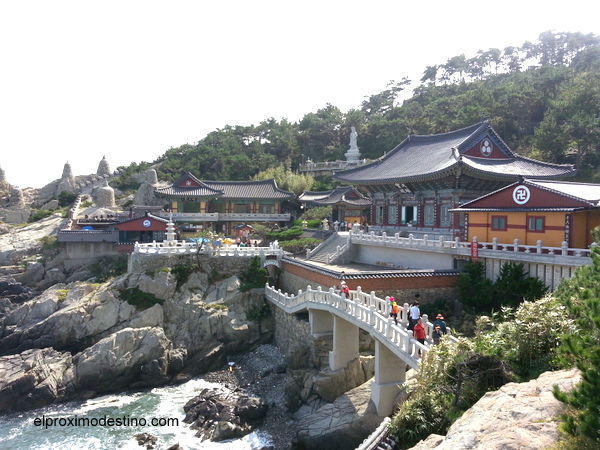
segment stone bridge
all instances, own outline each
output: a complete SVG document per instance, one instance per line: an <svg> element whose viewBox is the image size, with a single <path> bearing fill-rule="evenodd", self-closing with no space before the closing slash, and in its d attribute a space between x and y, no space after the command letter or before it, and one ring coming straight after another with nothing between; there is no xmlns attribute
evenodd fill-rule
<svg viewBox="0 0 600 450"><path fill-rule="evenodd" d="M429 348L433 327L425 314L423 318L428 344L424 345L415 340L411 331L407 330L409 305L403 305L398 316L398 326L390 316L391 304L389 300L376 297L374 293L366 294L359 289L351 291L349 299L331 287L327 292L320 288L312 289L309 285L305 291L299 291L297 295L290 295L267 285L265 291L266 298L287 313L291 314L308 311L310 328L312 335L333 334L333 349L329 355L329 367L333 372L346 367L348 363L359 356L359 328L369 332L375 339L375 373L371 388L371 397L380 416L390 416L395 406L394 401L406 379L406 368L418 368L422 356ZM447 337L456 340L451 335Z"/></svg>

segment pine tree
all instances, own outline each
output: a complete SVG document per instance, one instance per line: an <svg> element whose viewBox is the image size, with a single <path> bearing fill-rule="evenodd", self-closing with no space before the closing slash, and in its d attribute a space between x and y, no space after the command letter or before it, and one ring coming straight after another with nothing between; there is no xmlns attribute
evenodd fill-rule
<svg viewBox="0 0 600 450"><path fill-rule="evenodd" d="M575 320L580 332L565 336L560 351L567 359L572 360L574 364L582 373L582 381L570 392L562 392L556 387L554 393L556 398L572 407L572 411L563 415L561 429L574 436L581 436L589 439L596 445L600 445L600 376L600 248L594 247L591 254L592 264L580 267L570 279L564 281L555 292L559 300L565 304L569 313ZM595 228L594 237L597 242L600 235L600 228Z"/></svg>

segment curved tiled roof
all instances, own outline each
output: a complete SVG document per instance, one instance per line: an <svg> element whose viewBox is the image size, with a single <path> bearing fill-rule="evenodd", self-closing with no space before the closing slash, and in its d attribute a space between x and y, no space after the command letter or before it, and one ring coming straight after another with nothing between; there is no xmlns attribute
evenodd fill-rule
<svg viewBox="0 0 600 450"><path fill-rule="evenodd" d="M217 198L215 197L242 199L286 199L296 197L293 193L284 191L278 188L275 179L255 181L202 181L198 179L189 172L167 188L157 188L155 191L157 195L176 197L194 197Z"/></svg>
<svg viewBox="0 0 600 450"><path fill-rule="evenodd" d="M462 166L479 176L502 179L523 176L547 178L558 178L574 174L573 166L545 163L522 157L513 153L497 134L488 122L484 121L466 128L446 133L434 135L411 135L387 154L372 163L334 174L333 178L347 183L367 185L401 183L439 178L457 172ZM486 135L492 137L504 158L479 158L462 154Z"/></svg>
<svg viewBox="0 0 600 450"><path fill-rule="evenodd" d="M326 191L305 191L300 195L298 199L302 202L311 202L325 198L330 195L333 191L334 190L330 190Z"/></svg>
<svg viewBox="0 0 600 450"><path fill-rule="evenodd" d="M170 186L165 188L157 188L155 192L159 195L181 197L210 197L210 198L223 196L223 192L203 186L194 187L186 188L184 187Z"/></svg>
<svg viewBox="0 0 600 450"><path fill-rule="evenodd" d="M210 187L189 172L188 171L185 175L176 181L171 186L164 188L156 188L155 190L156 194L160 196L183 197L198 197L211 198L223 196L223 191Z"/></svg>
<svg viewBox="0 0 600 450"><path fill-rule="evenodd" d="M216 190L222 191L225 198L234 198L239 199L243 198L250 199L286 199L295 197L295 194L279 189L274 178L269 180L251 181L227 181L223 182L211 181L203 181L206 185Z"/></svg>
<svg viewBox="0 0 600 450"><path fill-rule="evenodd" d="M353 187L347 186L349 187L339 187L329 193L330 194L323 198L314 200L313 203L317 205L326 206L342 205L364 207L371 205L371 200L358 193Z"/></svg>
<svg viewBox="0 0 600 450"><path fill-rule="evenodd" d="M352 187L350 186L343 186L333 190L317 192L315 191L305 191L299 198L300 201L322 206L329 206L342 205L364 207L371 205L371 200L361 194Z"/></svg>
<svg viewBox="0 0 600 450"><path fill-rule="evenodd" d="M477 157L463 156L462 160L465 166L477 173L482 174L492 174L496 177L515 179L519 177L551 178L564 177L574 174L572 166L555 164L542 162L523 157L517 157L509 159L489 159Z"/></svg>
<svg viewBox="0 0 600 450"><path fill-rule="evenodd" d="M569 212L582 210L588 208L596 208L600 206L600 184L532 179L519 179L519 181L506 186L460 205L456 208L449 210L452 212L498 212L502 211L507 212ZM560 195L571 199L578 203L571 206L511 206L507 207L493 206L473 206L488 198L493 196L502 191L509 190L521 184L538 188L547 192Z"/></svg>

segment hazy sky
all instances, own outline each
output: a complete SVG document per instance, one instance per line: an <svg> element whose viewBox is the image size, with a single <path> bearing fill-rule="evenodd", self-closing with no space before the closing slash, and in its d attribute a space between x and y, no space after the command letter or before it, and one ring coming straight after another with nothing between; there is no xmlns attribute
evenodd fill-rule
<svg viewBox="0 0 600 450"><path fill-rule="evenodd" d="M536 41L540 33L549 30L600 34L600 2L577 0L567 2L515 1L492 2L472 1L349 1L328 0L312 1L176 1L0 0L0 165L11 185L40 187L61 176L64 164L69 161L75 175L95 173L104 154L112 168L143 160L151 162L171 147L197 142L210 132L226 125L252 125L270 117L296 121L330 103L345 111L359 107L365 96L383 91L390 80L400 81L405 75L418 82L426 66L445 63L448 58L463 53L469 58L475 56L477 50L521 45L526 41Z"/></svg>

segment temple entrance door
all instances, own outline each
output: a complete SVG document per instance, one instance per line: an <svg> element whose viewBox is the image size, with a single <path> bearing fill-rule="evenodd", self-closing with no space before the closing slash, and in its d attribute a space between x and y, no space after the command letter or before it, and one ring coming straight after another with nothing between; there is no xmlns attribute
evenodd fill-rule
<svg viewBox="0 0 600 450"><path fill-rule="evenodd" d="M401 222L403 225L411 223L413 224L416 222L417 216L417 207L415 206L402 206L401 213Z"/></svg>

